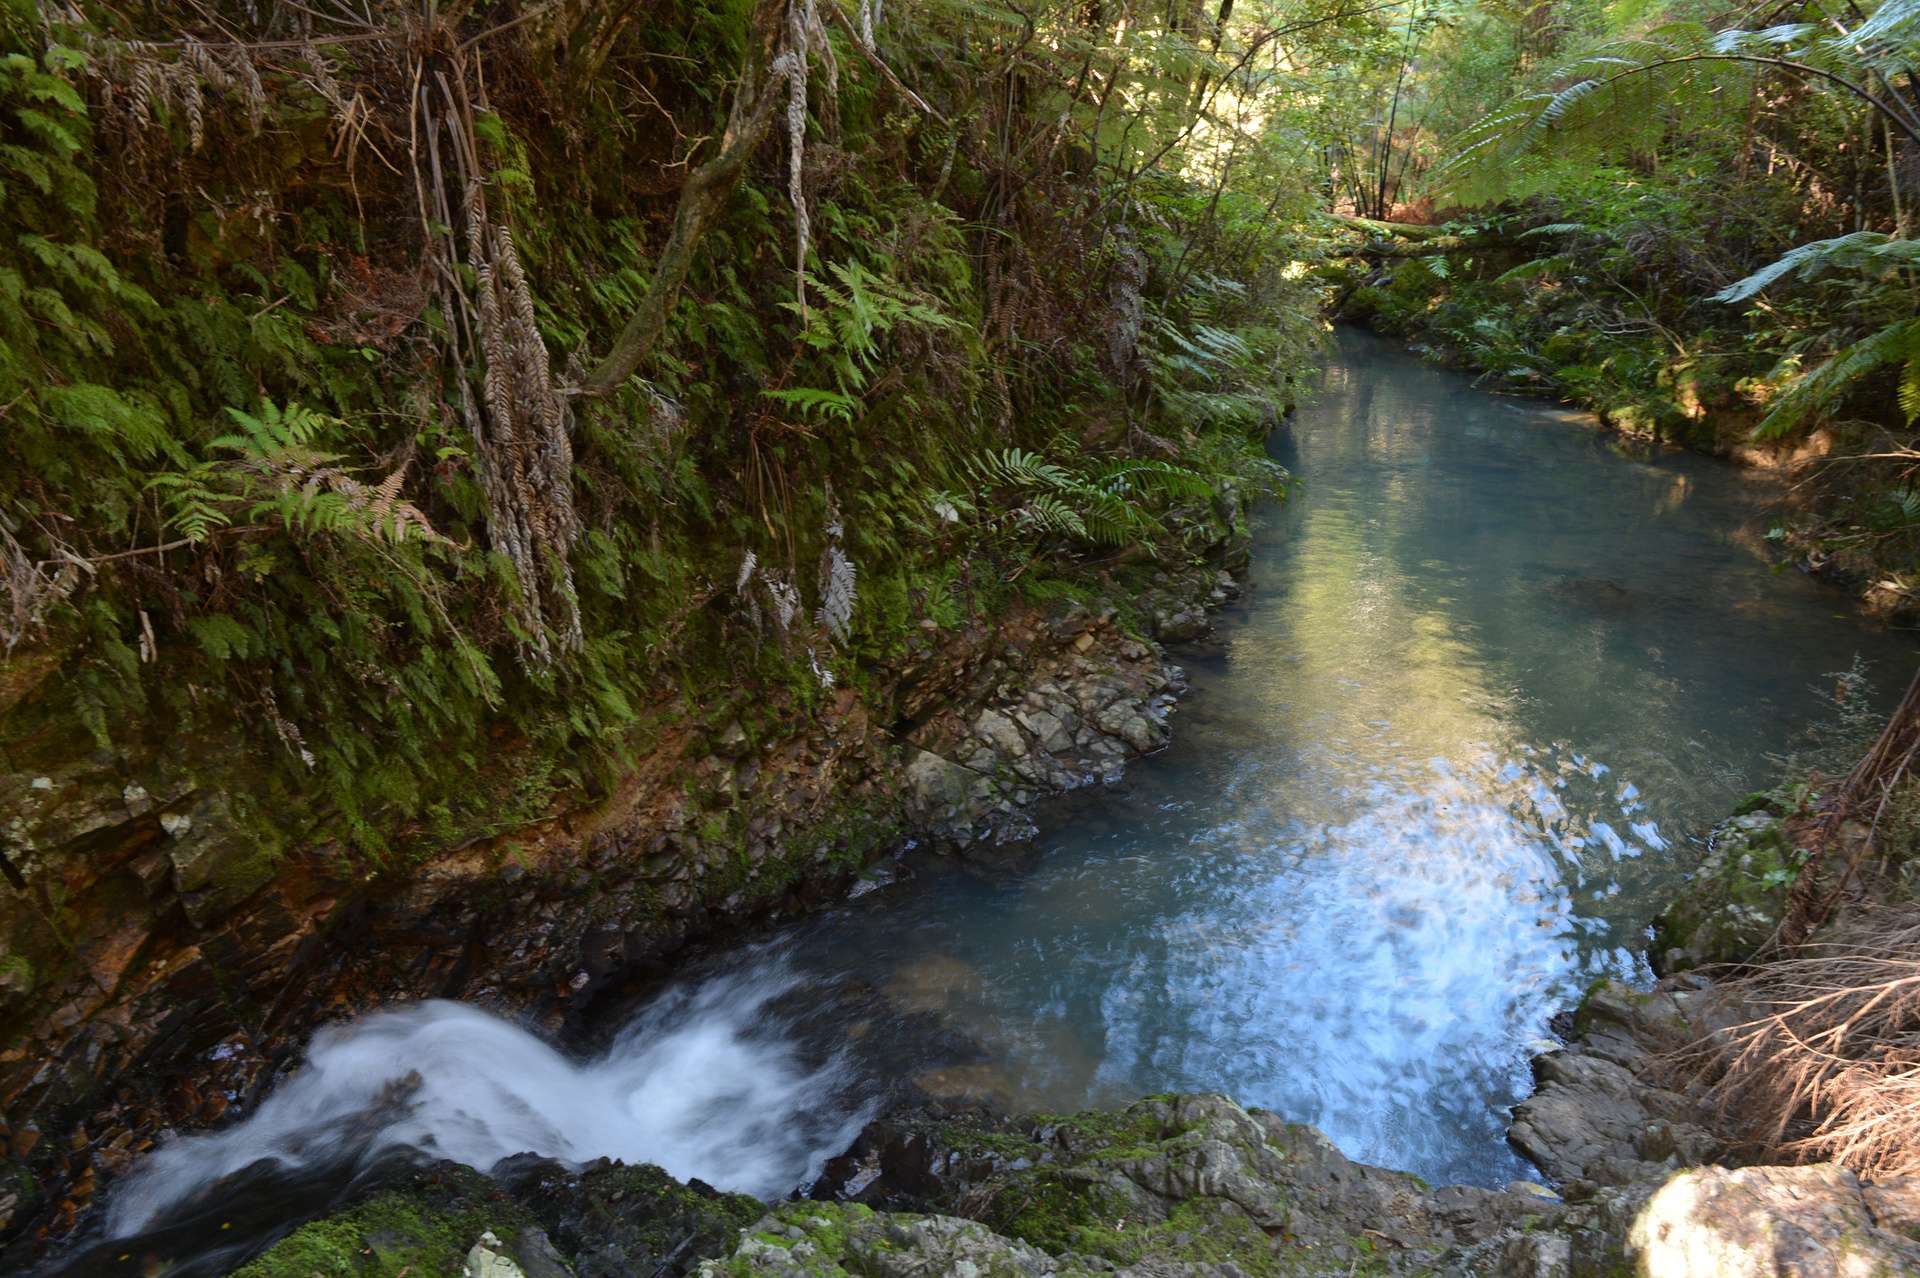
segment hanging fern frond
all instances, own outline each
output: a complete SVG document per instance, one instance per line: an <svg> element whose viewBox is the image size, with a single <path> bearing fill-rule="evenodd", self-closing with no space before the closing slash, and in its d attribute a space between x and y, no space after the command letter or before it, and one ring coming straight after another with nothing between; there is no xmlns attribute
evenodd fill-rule
<svg viewBox="0 0 1920 1278"><path fill-rule="evenodd" d="M1834 408L1861 378L1892 364L1903 364L1902 404L1920 406L1920 394L1908 396L1906 384L1920 380L1920 318L1897 321L1836 353L1819 366L1797 379L1780 396L1752 432L1756 439L1778 439L1806 423L1810 419ZM1908 409L1907 415L1910 422L1920 415Z"/></svg>
<svg viewBox="0 0 1920 1278"><path fill-rule="evenodd" d="M1525 283L1562 272L1570 267L1574 260L1572 254L1556 254L1526 262L1509 269L1493 279L1492 284L1499 285Z"/></svg>
<svg viewBox="0 0 1920 1278"><path fill-rule="evenodd" d="M1920 264L1920 239L1897 238L1878 232L1862 231L1835 238L1812 242L1794 248L1775 261L1717 292L1709 300L1729 304L1748 300L1790 275L1802 283L1825 272L1846 270L1867 271Z"/></svg>

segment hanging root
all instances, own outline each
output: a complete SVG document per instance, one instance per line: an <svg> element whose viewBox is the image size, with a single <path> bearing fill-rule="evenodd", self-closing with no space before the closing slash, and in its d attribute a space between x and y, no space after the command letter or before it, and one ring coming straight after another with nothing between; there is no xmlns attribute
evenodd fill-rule
<svg viewBox="0 0 1920 1278"><path fill-rule="evenodd" d="M582 626L568 556L580 530L571 490L572 455L568 406L554 384L529 285L509 230L491 220L485 197L485 176L473 133L464 62L451 55L449 67L419 67L415 128L426 146L414 145L416 180L448 328L448 345L456 371L459 411L475 443L476 466L488 501L488 539L512 564L521 587L517 613L525 655L543 665L559 650L576 650L582 642ZM482 376L477 397L467 373L477 359ZM454 165L449 172L439 149L443 134ZM436 225L464 228L462 237L436 231ZM474 286L465 284L460 266L470 269Z"/></svg>
<svg viewBox="0 0 1920 1278"><path fill-rule="evenodd" d="M4 516L0 516L0 659L10 655L21 641L42 628L50 612L72 595L95 570L90 562L54 541L55 558L35 561L18 541Z"/></svg>
<svg viewBox="0 0 1920 1278"><path fill-rule="evenodd" d="M804 195L804 161L808 87L808 56L817 57L827 78L827 97L830 102L837 86L838 69L817 8L817 0L790 0L785 21L786 47L770 66L774 76L786 78L788 93L786 112L789 160L788 190L795 217L795 253L796 297L804 316L806 305L806 257L810 243L810 218Z"/></svg>

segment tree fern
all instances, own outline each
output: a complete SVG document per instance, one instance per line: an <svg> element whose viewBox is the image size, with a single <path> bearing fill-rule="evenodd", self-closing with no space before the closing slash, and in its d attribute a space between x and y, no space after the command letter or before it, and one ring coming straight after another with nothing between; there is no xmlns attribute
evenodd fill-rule
<svg viewBox="0 0 1920 1278"><path fill-rule="evenodd" d="M1840 270L1871 271L1920 264L1920 240L1893 237L1879 232L1859 231L1842 237L1808 243L1794 248L1775 261L1714 294L1710 300L1730 304L1747 300L1791 275L1802 283L1826 272Z"/></svg>
<svg viewBox="0 0 1920 1278"><path fill-rule="evenodd" d="M1920 416L1920 318L1894 322L1837 352L1813 370L1794 380L1772 405L1753 432L1756 438L1769 439L1783 437L1816 416L1834 409L1863 377L1893 364L1904 366L1899 400L1910 424Z"/></svg>

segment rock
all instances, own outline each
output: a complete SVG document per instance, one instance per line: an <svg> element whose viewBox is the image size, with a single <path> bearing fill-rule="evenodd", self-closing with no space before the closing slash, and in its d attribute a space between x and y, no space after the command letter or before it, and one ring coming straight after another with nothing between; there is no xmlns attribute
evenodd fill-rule
<svg viewBox="0 0 1920 1278"><path fill-rule="evenodd" d="M1016 713L1015 718L1031 733L1042 749L1053 754L1060 754L1072 750L1073 738L1062 718L1048 711L1035 709Z"/></svg>
<svg viewBox="0 0 1920 1278"><path fill-rule="evenodd" d="M262 847L261 835L238 820L226 795L214 793L203 796L185 813L163 813L160 819L171 840L165 847L173 869L174 888L195 924L205 926L236 899L245 897L273 877L278 848Z"/></svg>
<svg viewBox="0 0 1920 1278"><path fill-rule="evenodd" d="M1095 723L1104 732L1123 741L1136 752L1144 754L1156 749L1163 741L1166 729L1154 723L1132 705L1117 703L1100 711L1095 717Z"/></svg>
<svg viewBox="0 0 1920 1278"><path fill-rule="evenodd" d="M1028 751L1027 744L1019 729L1009 717L995 710L989 709L981 712L974 721L974 733L985 742L1004 760L1009 762L1025 757Z"/></svg>
<svg viewBox="0 0 1920 1278"><path fill-rule="evenodd" d="M576 1172L550 1160L523 1154L494 1167L494 1174L537 1221L549 1246L571 1256L578 1278L680 1278L702 1260L731 1248L738 1230L763 1212L763 1205L742 1195L721 1193L697 1181L682 1183L654 1166L627 1166L601 1159ZM528 1278L546 1277L527 1265ZM525 1263L524 1251L516 1246L516 1254Z"/></svg>
<svg viewBox="0 0 1920 1278"><path fill-rule="evenodd" d="M1491 1272L1492 1278L1569 1278L1572 1273L1573 1245L1571 1238L1555 1234L1523 1234L1503 1241Z"/></svg>
<svg viewBox="0 0 1920 1278"><path fill-rule="evenodd" d="M461 1272L463 1278L527 1278L526 1273L515 1260L503 1252L503 1243L490 1231L486 1231L468 1252Z"/></svg>
<svg viewBox="0 0 1920 1278"><path fill-rule="evenodd" d="M878 1205L909 1206L936 1219L963 1214L990 1232L955 1224L891 1235L927 1273L954 1274L955 1257L989 1272L1027 1273L1038 1248L1050 1273L1217 1274L1276 1272L1346 1274L1365 1258L1391 1253L1400 1272L1468 1273L1484 1247L1557 1217L1558 1203L1465 1186L1430 1192L1413 1176L1352 1163L1318 1132L1210 1095L1146 1100L1119 1112L1093 1111L1054 1121L895 1119L871 1126L820 1187ZM857 1213L818 1226L781 1211L781 1228L798 1228L818 1249L800 1259L808 1265L834 1252L828 1239L887 1227ZM754 1272L783 1273L792 1259L754 1251L747 1258Z"/></svg>
<svg viewBox="0 0 1920 1278"><path fill-rule="evenodd" d="M1744 960L1773 935L1783 916L1797 860L1783 820L1764 809L1735 816L1716 829L1709 839L1710 849L1685 888L1656 919L1652 956L1657 970L1664 974Z"/></svg>
<svg viewBox="0 0 1920 1278"><path fill-rule="evenodd" d="M1032 834L1029 806L1049 794L1120 778L1129 759L1164 744L1166 692L1181 685L1157 646L1125 635L1111 606L1099 601L1042 609L1021 605L987 623L915 633L900 659L873 670L873 696L841 690L797 724L736 707L712 719L691 703L673 708L661 746L588 806L439 846L424 827L404 866L378 876L310 824L311 805L276 781L239 735L220 729L120 739L109 756L83 730L9 747L0 787L7 850L0 871L35 890L0 894L0 1118L19 1134L36 1121L62 1136L96 1110L145 1139L218 1121L229 1097L255 1097L262 1069L324 1021L393 999L475 996L556 1030L624 973L655 973L684 946L845 895L863 865L912 840L979 859ZM1205 602L1217 592L1217 563L1167 568L1138 607L1203 627ZM2 1234L57 1240L75 1221L60 1195L17 1209ZM266 1017L242 1060L207 1055L254 1015ZM42 1185L67 1183L51 1142L26 1160ZM437 1266L453 1273L482 1227L513 1241L499 1220L481 1220ZM89 1169L108 1179L124 1160L99 1154ZM34 901L59 899L59 928Z"/></svg>
<svg viewBox="0 0 1920 1278"><path fill-rule="evenodd" d="M727 1261L706 1261L699 1270L700 1278L805 1278L858 1274L865 1278L1089 1278L1104 1272L1133 1273L1090 1264L1077 1257L1055 1257L1020 1241L1004 1237L975 1222L946 1216L880 1215L859 1204L824 1208L814 1205L778 1209L755 1225Z"/></svg>
<svg viewBox="0 0 1920 1278"><path fill-rule="evenodd" d="M1154 620L1154 633L1156 638L1165 643L1186 642L1203 638L1212 627L1204 610L1192 609L1182 609L1156 616Z"/></svg>
<svg viewBox="0 0 1920 1278"><path fill-rule="evenodd" d="M534 1269L521 1258L541 1255L539 1244L520 1236L535 1225L524 1208L504 1194L499 1185L472 1169L445 1161L409 1172L399 1183L329 1217L303 1225L233 1272L235 1278L310 1278L314 1275L461 1275L465 1278L572 1278L558 1257L559 1271ZM122 1271L107 1267L124 1244L102 1243L97 1257L79 1257L63 1272L75 1276Z"/></svg>
<svg viewBox="0 0 1920 1278"><path fill-rule="evenodd" d="M923 749L915 753L906 770L905 779L911 802L921 813L930 815L964 804L971 794L974 784L980 779L977 773Z"/></svg>
<svg viewBox="0 0 1920 1278"><path fill-rule="evenodd" d="M1751 1274L1779 1278L1864 1278L1920 1272L1920 1242L1885 1229L1854 1174L1831 1164L1804 1167L1696 1168L1674 1175L1653 1195L1628 1234L1627 1249L1643 1278L1744 1278ZM1903 1186L1891 1191L1909 1220L1920 1210L1920 1191Z"/></svg>
<svg viewBox="0 0 1920 1278"><path fill-rule="evenodd" d="M25 1165L11 1159L0 1159L0 1232L4 1232L18 1215L32 1207L39 1197L39 1190L34 1177Z"/></svg>
<svg viewBox="0 0 1920 1278"><path fill-rule="evenodd" d="M575 1278L572 1270L544 1231L536 1226L520 1230L512 1245L511 1254L528 1278Z"/></svg>
<svg viewBox="0 0 1920 1278"><path fill-rule="evenodd" d="M1647 1075L1657 1055L1691 1037L1686 994L1669 989L1643 993L1615 982L1604 982L1591 991L1575 1017L1581 1036L1567 1048L1537 1055L1533 1061L1535 1091L1515 1107L1508 1140L1573 1198L1588 1196L1597 1186L1629 1184L1711 1156L1717 1148L1707 1111L1692 1097L1659 1084Z"/></svg>

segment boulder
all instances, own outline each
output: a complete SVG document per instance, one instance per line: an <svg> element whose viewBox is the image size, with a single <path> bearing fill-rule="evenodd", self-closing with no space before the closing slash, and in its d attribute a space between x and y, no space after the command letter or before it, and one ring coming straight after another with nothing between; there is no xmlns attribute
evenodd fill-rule
<svg viewBox="0 0 1920 1278"><path fill-rule="evenodd" d="M1853 1174L1832 1164L1795 1167L1696 1167L1673 1176L1652 1196L1628 1233L1627 1249L1641 1278L1741 1278L1763 1274L1774 1278L1865 1278L1920 1273L1920 1240L1884 1226L1886 1219L1920 1220L1920 1188L1909 1184L1866 1187Z"/></svg>

